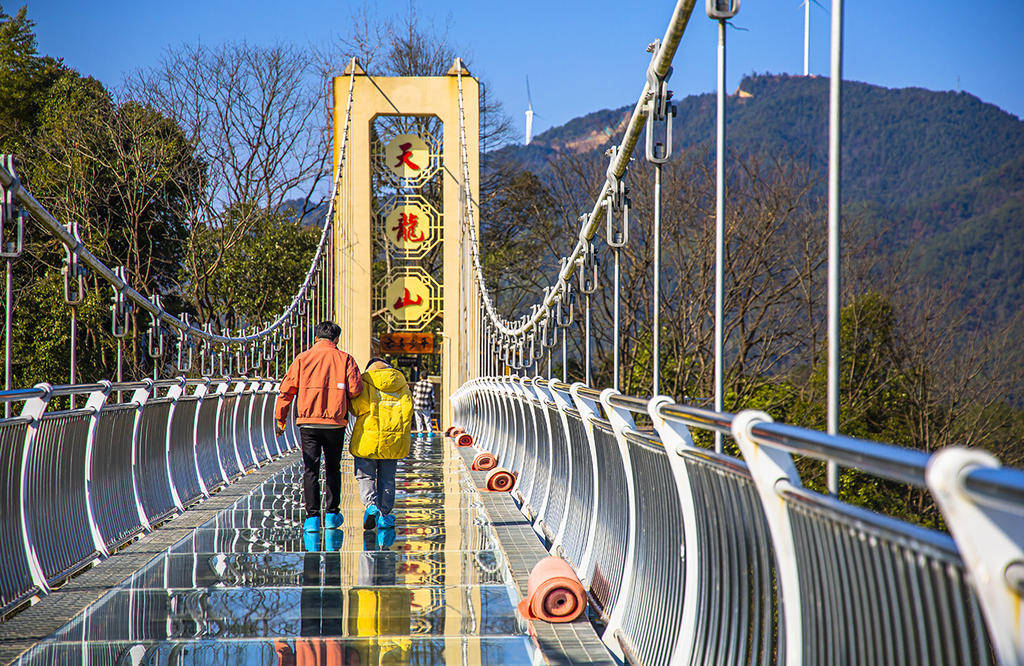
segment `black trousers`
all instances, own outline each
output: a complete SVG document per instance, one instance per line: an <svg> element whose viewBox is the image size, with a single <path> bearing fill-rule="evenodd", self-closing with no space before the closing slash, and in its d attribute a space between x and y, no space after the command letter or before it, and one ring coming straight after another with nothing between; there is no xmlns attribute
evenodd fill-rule
<svg viewBox="0 0 1024 666"><path fill-rule="evenodd" d="M326 486L325 499L325 510L329 513L337 513L339 508L341 479L340 470L340 459L344 442L345 428L312 428L299 426L302 458L304 465L303 487L306 517L319 516L321 507L319 472L321 451L324 457Z"/></svg>

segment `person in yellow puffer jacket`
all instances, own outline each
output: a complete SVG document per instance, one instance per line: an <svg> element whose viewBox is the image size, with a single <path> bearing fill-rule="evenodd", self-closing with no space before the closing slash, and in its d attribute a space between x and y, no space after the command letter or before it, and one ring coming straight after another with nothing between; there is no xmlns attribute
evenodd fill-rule
<svg viewBox="0 0 1024 666"><path fill-rule="evenodd" d="M356 417L350 440L350 451L355 459L355 473L362 501L366 507L363 523L364 529L394 529L395 520L392 511L394 505L397 462L409 454L413 405L411 393L404 375L381 359L373 358L362 376L364 389L350 404L350 410Z"/></svg>

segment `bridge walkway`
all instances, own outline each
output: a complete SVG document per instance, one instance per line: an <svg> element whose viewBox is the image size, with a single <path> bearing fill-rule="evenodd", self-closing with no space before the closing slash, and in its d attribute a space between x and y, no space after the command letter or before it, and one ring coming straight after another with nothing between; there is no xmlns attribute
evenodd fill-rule
<svg viewBox="0 0 1024 666"><path fill-rule="evenodd" d="M507 543L499 545L495 529L463 458L448 444L437 438L414 443L411 455L399 465L395 531L362 531L362 510L348 453L343 458L342 510L345 527L308 537L302 533L301 461L296 450L286 455L248 476L146 537L162 534L167 545L138 543L86 573L9 622L5 633L42 640L16 660L17 664L228 663L295 665L312 664L477 664L588 663L608 659L588 622L531 632L514 608L525 588L525 557L533 557L529 543L512 543L510 529L518 529L508 494L487 499L492 511L503 501L509 505L498 521ZM40 619L57 615L85 599L92 590L93 601L50 634L39 635ZM192 513L210 512L210 504L223 505L198 526L177 525ZM118 584L104 587L103 579L119 576L114 568L137 567ZM506 552L514 552L516 577L509 568ZM37 632L25 631L34 621ZM533 539L538 555L544 549Z"/></svg>

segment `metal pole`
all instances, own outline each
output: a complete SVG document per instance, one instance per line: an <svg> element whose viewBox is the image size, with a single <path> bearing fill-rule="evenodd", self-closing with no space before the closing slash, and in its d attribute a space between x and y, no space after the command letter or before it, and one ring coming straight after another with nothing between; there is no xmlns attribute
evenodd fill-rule
<svg viewBox="0 0 1024 666"><path fill-rule="evenodd" d="M828 413L827 433L839 434L840 380L840 231L841 127L841 90L842 68L843 0L832 0L829 143L829 187L828 242ZM828 465L828 490L834 495L838 493L838 466L831 460Z"/></svg>
<svg viewBox="0 0 1024 666"><path fill-rule="evenodd" d="M660 163L654 163L654 205L653 228L654 245L653 252L653 310L652 333L652 395L660 395L660 313L661 291L661 175L662 167Z"/></svg>
<svg viewBox="0 0 1024 666"><path fill-rule="evenodd" d="M587 386L591 386L591 311L590 294L587 293L585 303L585 382Z"/></svg>
<svg viewBox="0 0 1024 666"><path fill-rule="evenodd" d="M6 259L5 304L5 354L4 377L4 386L5 390L11 390L12 378L12 368L11 361L13 314L13 308L12 259ZM5 402L4 407L5 418L9 418L11 414L11 402Z"/></svg>
<svg viewBox="0 0 1024 666"><path fill-rule="evenodd" d="M117 382L119 383L123 382L123 338L117 338L117 366L116 370ZM118 391L118 403L123 402L123 396L121 391Z"/></svg>
<svg viewBox="0 0 1024 666"><path fill-rule="evenodd" d="M562 362L562 382L567 384L567 352L566 333L566 329L562 328L561 350Z"/></svg>
<svg viewBox="0 0 1024 666"><path fill-rule="evenodd" d="M804 0L804 39L803 62L803 72L804 76L809 76L809 26L810 4L811 0Z"/></svg>
<svg viewBox="0 0 1024 666"><path fill-rule="evenodd" d="M613 311L613 325L614 329L613 340L613 387L616 391L620 390L620 288L620 252L618 248L614 248L614 288Z"/></svg>
<svg viewBox="0 0 1024 666"><path fill-rule="evenodd" d="M70 336L70 371L69 376L70 384L75 386L76 382L77 357L76 350L77 326L77 308L71 305ZM75 394L69 395L69 404L71 409L75 409L76 405Z"/></svg>
<svg viewBox="0 0 1024 666"><path fill-rule="evenodd" d="M724 333L723 320L724 312L724 200L725 178L724 174L725 144L725 62L726 20L719 20L717 59L718 88L717 93L717 151L716 174L716 220L715 243L714 362L714 410L721 413L724 409L723 390L724 363L723 359L724 345L723 341ZM715 431L715 451L722 452L722 433Z"/></svg>

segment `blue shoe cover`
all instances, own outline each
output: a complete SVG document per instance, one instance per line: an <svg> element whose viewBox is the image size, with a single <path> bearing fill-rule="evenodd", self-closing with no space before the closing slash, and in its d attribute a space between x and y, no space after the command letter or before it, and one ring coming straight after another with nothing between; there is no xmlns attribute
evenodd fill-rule
<svg viewBox="0 0 1024 666"><path fill-rule="evenodd" d="M303 536L303 541L304 547L307 552L316 552L320 550L319 544L320 540L320 536L319 532L306 532Z"/></svg>
<svg viewBox="0 0 1024 666"><path fill-rule="evenodd" d="M387 549L396 541L396 532L394 528L383 528L377 531L377 544L379 549Z"/></svg>
<svg viewBox="0 0 1024 666"><path fill-rule="evenodd" d="M325 529L331 529L331 530L340 528L344 522L342 514L338 513L325 513L324 522Z"/></svg>
<svg viewBox="0 0 1024 666"><path fill-rule="evenodd" d="M330 552L335 552L340 550L343 544L344 532L336 529L330 529L325 531L324 536L324 550Z"/></svg>
<svg viewBox="0 0 1024 666"><path fill-rule="evenodd" d="M379 515L377 518L377 527L381 529L393 529L395 526L395 518L393 514L388 514L386 515Z"/></svg>
<svg viewBox="0 0 1024 666"><path fill-rule="evenodd" d="M319 532L320 528L320 520L319 516L312 516L305 519L303 527L303 531L307 533L312 533Z"/></svg>
<svg viewBox="0 0 1024 666"><path fill-rule="evenodd" d="M369 505L366 509L364 513L363 526L364 530L373 530L377 525L377 519L380 511L376 505Z"/></svg>

